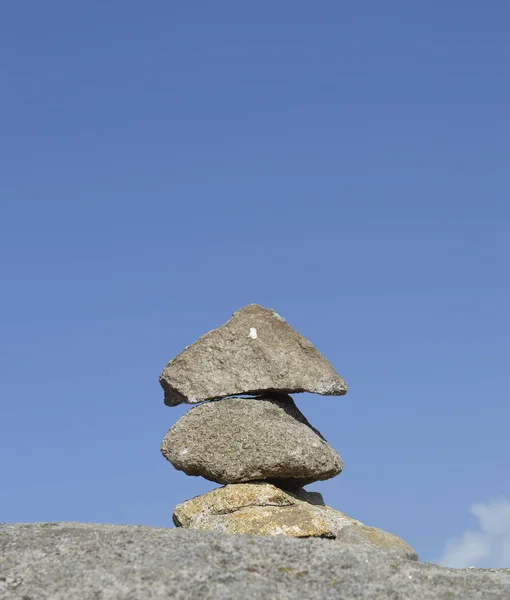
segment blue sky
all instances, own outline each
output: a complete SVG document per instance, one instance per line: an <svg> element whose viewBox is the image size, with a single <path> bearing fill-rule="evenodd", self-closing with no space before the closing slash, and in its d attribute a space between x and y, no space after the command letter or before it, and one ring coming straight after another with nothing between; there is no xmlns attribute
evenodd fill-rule
<svg viewBox="0 0 510 600"><path fill-rule="evenodd" d="M159 454L159 445L168 429L187 409L164 407L158 377L166 362L203 333L223 323L241 306L254 302L276 309L332 362L351 388L344 398L296 395L297 405L345 459L345 471L335 479L308 487L323 492L327 504L357 519L400 535L417 549L422 560L439 561L457 551L456 566L510 565L510 458L508 368L510 329L509 232L510 86L508 75L510 5L502 0L489 3L467 0L445 3L378 2L171 2L29 0L5 3L0 10L0 238L2 290L0 297L0 442L1 468L0 521L83 521L171 526L171 512L178 502L213 488L214 484L176 472Z"/></svg>

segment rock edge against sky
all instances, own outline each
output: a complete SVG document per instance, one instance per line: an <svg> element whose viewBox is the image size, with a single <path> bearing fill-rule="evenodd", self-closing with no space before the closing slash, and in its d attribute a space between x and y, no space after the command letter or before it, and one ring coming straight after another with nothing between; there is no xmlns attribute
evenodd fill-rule
<svg viewBox="0 0 510 600"><path fill-rule="evenodd" d="M160 383L164 390L164 401L169 407L184 403L193 404L204 401L245 394L255 394L273 391L284 393L308 392L323 395L341 396L347 392L347 385L326 358L314 347L312 343L297 332L276 312L256 304L251 304L240 309L223 325L207 333L185 349L167 364L160 376Z"/></svg>
<svg viewBox="0 0 510 600"><path fill-rule="evenodd" d="M193 598L199 600L265 600L269 598L321 600L339 599L380 600L508 600L510 596L510 570L450 569L391 556L386 552L328 539L296 539L283 536L271 537L232 535L181 529L168 529L138 526L68 523L0 524L0 600L83 600L105 598L112 600L149 598L153 600Z"/></svg>

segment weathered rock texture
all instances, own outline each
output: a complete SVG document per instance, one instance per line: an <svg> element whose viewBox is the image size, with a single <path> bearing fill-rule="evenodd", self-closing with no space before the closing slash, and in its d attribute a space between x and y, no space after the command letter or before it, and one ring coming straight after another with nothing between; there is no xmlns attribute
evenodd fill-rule
<svg viewBox="0 0 510 600"><path fill-rule="evenodd" d="M276 535L289 535L295 537L335 537L334 527L329 526L323 514L324 506L312 504L299 499L298 495L290 494L271 484L251 484L231 484L194 498L178 505L174 512L173 518L175 526L237 534ZM355 521L338 512L338 527L352 525Z"/></svg>
<svg viewBox="0 0 510 600"><path fill-rule="evenodd" d="M201 531L134 526L121 526L73 523L0 525L0 600L128 600L149 599L240 600L295 600L299 598L314 600L507 600L510 596L510 570L488 571L475 569L457 570L397 558L377 549L326 539L298 539L287 537L238 536Z"/></svg>
<svg viewBox="0 0 510 600"><path fill-rule="evenodd" d="M182 403L193 403L243 394L257 394L269 391L288 393L309 392L324 395L344 395L347 390L346 384L331 365L309 341L299 334L280 316L272 310L253 304L238 310L227 323L203 336L168 363L159 379L165 393L165 404L172 406Z"/></svg>
<svg viewBox="0 0 510 600"><path fill-rule="evenodd" d="M301 490L297 493L288 493L270 484L231 484L187 501L177 506L173 516L174 524L179 527L237 534L252 534L265 536L284 535L295 537L320 537L341 539L357 545L361 544L391 551L395 550L410 559L417 559L416 551L400 538L382 530L372 527L368 527L336 510L323 505L323 501L314 494ZM349 535L342 535L345 530Z"/></svg>
<svg viewBox="0 0 510 600"><path fill-rule="evenodd" d="M189 475L200 476L212 481L223 484L261 480L273 482L283 487L299 487L315 481L328 479L340 473L343 465L340 456L308 422L289 396L268 396L257 398L230 398L203 404L193 408L172 426L161 445L161 452L175 467Z"/></svg>
<svg viewBox="0 0 510 600"><path fill-rule="evenodd" d="M355 524L341 528L337 533L336 538L341 541L349 543L353 545L361 545L374 547L390 550L401 550L408 553L415 552L405 541L392 534L380 529L360 524Z"/></svg>

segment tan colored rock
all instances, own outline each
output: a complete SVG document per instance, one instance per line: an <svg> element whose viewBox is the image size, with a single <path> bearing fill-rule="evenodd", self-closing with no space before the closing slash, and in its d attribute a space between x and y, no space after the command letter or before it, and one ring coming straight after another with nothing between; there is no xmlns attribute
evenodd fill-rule
<svg viewBox="0 0 510 600"><path fill-rule="evenodd" d="M271 484L263 483L249 483L247 484L231 484L194 498L178 505L174 512L173 518L175 526L237 534L274 535L286 535L296 537L323 537L334 538L339 529L359 522L337 511L319 504L313 504L299 498L308 498L313 502L322 502L321 495L300 490L296 495L285 491Z"/></svg>
<svg viewBox="0 0 510 600"><path fill-rule="evenodd" d="M328 528L326 521L322 519L318 515L301 505L280 507L246 507L229 515L227 527L222 531L234 534L247 534L267 536L284 535L295 537L325 537L332 538L333 534Z"/></svg>
<svg viewBox="0 0 510 600"><path fill-rule="evenodd" d="M226 515L233 513L248 506L271 506L278 507L294 505L294 498L279 488L271 484L255 483L246 484L232 484L217 488L205 494L198 496L178 505L174 512L174 519L176 526L201 529L206 527L194 527L194 524L202 522L204 518L211 516Z"/></svg>
<svg viewBox="0 0 510 600"><path fill-rule="evenodd" d="M194 403L243 394L260 394L268 391L286 393L309 392L324 395L344 395L348 389L346 383L336 372L333 367L308 340L295 331L283 318L272 310L253 304L239 310L222 326L205 334L167 364L160 377L160 383L164 390L165 405L172 406L182 403Z"/></svg>
<svg viewBox="0 0 510 600"><path fill-rule="evenodd" d="M407 558L417 560L418 557L416 551L402 539L390 533L380 529L360 524L342 528L337 534L337 539L343 542L356 545L361 545L375 547L386 550L393 550L403 552Z"/></svg>
<svg viewBox="0 0 510 600"><path fill-rule="evenodd" d="M271 484L262 482L256 483L230 484L177 505L173 515L174 524L179 527L235 534L251 534L265 536L285 535L295 537L314 537L335 538L340 542L348 544L368 546L393 553L396 557L417 560L418 556L415 550L399 537L375 527L370 527L324 504L321 494L301 489L291 493L283 490Z"/></svg>

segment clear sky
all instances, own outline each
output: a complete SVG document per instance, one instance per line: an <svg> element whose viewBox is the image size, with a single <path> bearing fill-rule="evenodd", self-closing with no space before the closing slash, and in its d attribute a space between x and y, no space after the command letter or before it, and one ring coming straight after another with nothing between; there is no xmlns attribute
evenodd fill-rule
<svg viewBox="0 0 510 600"><path fill-rule="evenodd" d="M330 360L351 389L340 399L296 394L297 405L345 459L345 470L338 478L308 487L323 493L327 504L357 519L400 535L418 550L421 559L463 566L510 566L510 413L508 371L510 347L509 204L510 156L509 4L506 0L433 2L386 1L178 2L27 0L2 3L0 10L0 249L1 253L0 338L0 521L80 521L170 526L174 505L216 485L178 472L160 456L159 445L168 429L187 409L164 407L158 376L167 361L202 334L226 321L235 310L254 301L277 310Z"/></svg>

